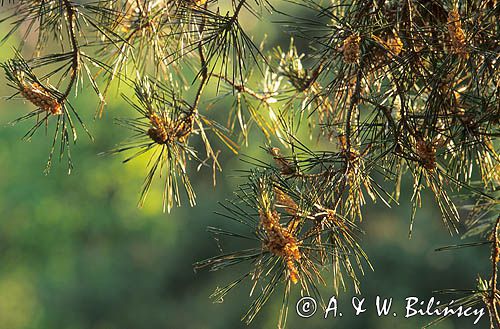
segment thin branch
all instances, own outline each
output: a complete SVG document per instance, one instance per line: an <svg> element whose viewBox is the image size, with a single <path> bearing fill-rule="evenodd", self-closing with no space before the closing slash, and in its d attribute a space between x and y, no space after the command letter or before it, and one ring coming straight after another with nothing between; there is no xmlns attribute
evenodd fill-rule
<svg viewBox="0 0 500 329"><path fill-rule="evenodd" d="M498 291L497 289L498 273L498 263L500 256L500 242L498 238L499 231L500 225L500 216L498 216L492 233L492 266L491 289L489 301L490 314L493 321L495 322L490 325L495 324L496 328L500 328L500 316L497 307L497 302L496 295Z"/></svg>
<svg viewBox="0 0 500 329"><path fill-rule="evenodd" d="M242 84L238 84L233 81L225 76L218 74L214 73L210 75L221 80L222 80L230 85L236 90L241 93L245 93L255 98L260 101L265 102L266 102L272 97L271 93L259 93L249 88Z"/></svg>
<svg viewBox="0 0 500 329"><path fill-rule="evenodd" d="M208 64L205 57L203 49L203 43L204 43L202 35L205 28L206 20L205 16L203 16L199 29L200 39L198 45L198 51L200 58L200 67L201 81L196 94L195 99L193 104L192 113L193 114L198 112L198 108L201 98L202 93L207 82L209 78L208 71ZM205 9L207 9L207 3L205 3Z"/></svg>
<svg viewBox="0 0 500 329"><path fill-rule="evenodd" d="M78 77L78 73L80 68L80 54L79 47L76 36L76 29L75 25L76 21L76 14L75 9L69 0L64 0L64 5L66 9L68 24L68 31L70 38L73 56L72 60L71 69L71 76L70 81L64 93L59 100L60 102L64 102L68 97Z"/></svg>

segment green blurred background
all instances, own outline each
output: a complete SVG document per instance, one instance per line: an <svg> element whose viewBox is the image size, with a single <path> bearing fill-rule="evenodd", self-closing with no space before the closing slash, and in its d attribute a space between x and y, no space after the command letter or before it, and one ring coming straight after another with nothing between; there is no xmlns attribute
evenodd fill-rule
<svg viewBox="0 0 500 329"><path fill-rule="evenodd" d="M192 181L198 196L198 206L194 208L177 208L169 215L161 213L160 186L155 184L144 209L136 208L140 187L145 174L145 158L124 165L120 161L124 157L98 156L99 152L109 150L128 136L129 132L113 123L113 118L133 116L129 106L117 95L112 95L104 119L93 121L96 100L88 87L73 104L85 119L97 141L91 142L83 135L73 150L74 172L68 177L64 163L55 165L49 177L42 174L48 153L51 135L38 132L30 143L19 140L31 126L28 122L11 127L9 122L33 108L19 100L0 99L0 329L158 329L163 328L210 329L233 329L246 327L240 320L250 303L249 285L243 285L231 293L222 304L213 304L207 296L217 287L228 283L237 276L231 270L215 273L204 271L194 273L192 263L217 254L217 244L206 232L207 225L229 227L230 223L213 213L219 209L217 202L229 198L235 186L241 182L237 170L249 167L225 148L221 158L225 170L218 174L217 188L212 187L210 173L207 169L193 174ZM361 242L376 269L362 277L363 296L372 304L376 295L394 297L396 309L402 309L405 296L428 298L437 290L449 288L473 288L478 273L487 278L489 253L486 247L450 252L434 252L435 248L461 242L460 237L450 237L443 224L430 192L424 191L423 209L418 212L412 240L408 240L411 182L405 181L402 193L401 206L389 209L379 204L366 206L362 227L367 233ZM301 319L295 314L294 305L298 298L295 294L291 301L287 328L417 328L433 319L427 318L404 319L403 312L397 317L379 318L373 310L354 318L346 309L343 318L324 320L320 313L309 319ZM275 328L282 296L276 293L249 328ZM267 156L259 147L263 138L257 133L251 146L241 148L241 153L262 158ZM473 328L471 319L446 320L435 328ZM261 25L246 17L250 34L261 35L272 30L269 22ZM13 55L14 42L0 46L0 59L4 61ZM288 46L288 39L270 33L269 43ZM340 305L348 308L353 290L342 293ZM2 76L0 83L1 96L11 95ZM228 104L221 103L213 111L225 112ZM487 328L487 315L475 328ZM451 296L434 295L443 301L449 301ZM325 287L325 297L332 295L331 287Z"/></svg>

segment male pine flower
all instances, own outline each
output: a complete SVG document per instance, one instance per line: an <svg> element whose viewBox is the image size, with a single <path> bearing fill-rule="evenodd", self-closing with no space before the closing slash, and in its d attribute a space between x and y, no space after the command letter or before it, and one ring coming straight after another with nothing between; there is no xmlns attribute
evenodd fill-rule
<svg viewBox="0 0 500 329"><path fill-rule="evenodd" d="M353 64L358 62L360 55L360 45L361 39L359 35L357 34L352 34L344 40L343 45L343 53L344 61L349 64Z"/></svg>
<svg viewBox="0 0 500 329"><path fill-rule="evenodd" d="M266 232L267 236L267 240L265 246L270 252L281 257L285 260L289 274L289 278L295 285L298 281L299 277L297 268L295 262L300 262L301 256L298 246L300 244L290 230L282 226L280 222L280 215L276 210L264 209L259 210L260 223Z"/></svg>
<svg viewBox="0 0 500 329"><path fill-rule="evenodd" d="M62 108L62 104L53 96L48 93L42 86L37 83L30 84L25 82L21 80L21 87L20 92L23 97L30 102L39 108L54 115L60 115L63 113Z"/></svg>
<svg viewBox="0 0 500 329"><path fill-rule="evenodd" d="M457 9L454 9L449 12L448 17L447 24L450 41L450 47L451 53L460 55L465 56L467 55L466 44L466 39L464 31L462 27L459 13Z"/></svg>

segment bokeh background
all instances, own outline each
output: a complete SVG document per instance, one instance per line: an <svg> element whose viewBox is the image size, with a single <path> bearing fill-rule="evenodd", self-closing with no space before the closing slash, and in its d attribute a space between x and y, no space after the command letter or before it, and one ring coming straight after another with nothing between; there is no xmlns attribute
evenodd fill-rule
<svg viewBox="0 0 500 329"><path fill-rule="evenodd" d="M213 213L220 209L216 203L230 197L234 187L242 181L237 170L249 167L240 158L224 148L221 158L225 170L218 174L216 188L212 187L210 171L203 169L191 177L199 200L196 208L176 208L169 214L161 213L160 186L155 184L144 209L136 208L147 157L122 165L123 156L100 156L100 152L110 150L130 133L113 123L113 118L134 115L118 94L112 95L104 118L93 120L97 101L88 87L73 104L86 121L95 138L95 143L82 136L72 151L76 169L68 177L64 163L55 165L50 175L42 175L52 134L41 131L28 143L20 139L30 127L30 121L12 127L9 122L32 109L32 105L15 100L0 99L0 329L225 329L246 328L239 320L251 302L248 285L240 286L220 304L214 304L208 297L216 287L227 284L236 277L236 271L194 273L192 263L217 254L217 244L206 232L207 225L229 227L231 223ZM402 310L407 295L427 299L433 295L445 302L453 297L433 292L449 288L473 288L478 274L487 277L489 255L487 247L435 253L436 248L462 242L459 236L451 237L442 222L430 191L424 191L423 208L418 211L412 239L408 239L410 210L411 182L406 180L403 187L401 205L389 209L379 204L367 205L362 227L367 233L361 240L376 271L367 271L362 280L362 291L372 309L356 318L348 311L351 296L355 293L350 288L341 295L340 306L344 311L344 317L324 319L320 313L309 319L299 319L294 310L297 294L291 300L288 328L418 328L433 318L404 319L402 311L398 317L378 318L373 309L375 296L394 297L395 309ZM268 45L288 46L288 37L272 27L270 20L258 25L252 16L246 16L244 23L251 35L268 35ZM276 294L248 328L275 328L282 296ZM259 147L265 142L256 131L249 145L241 148L241 154L262 158L267 156ZM444 321L435 327L443 329L472 328L473 319L462 319ZM15 38L0 47L0 61L13 57L13 48L19 40ZM213 110L223 119L229 103L221 102ZM4 78L0 77L0 96L11 95ZM487 328L487 315L475 328ZM331 285L323 289L325 297L332 295ZM6 33L6 26L0 26L0 35ZM215 96L214 90L208 90L208 96Z"/></svg>

